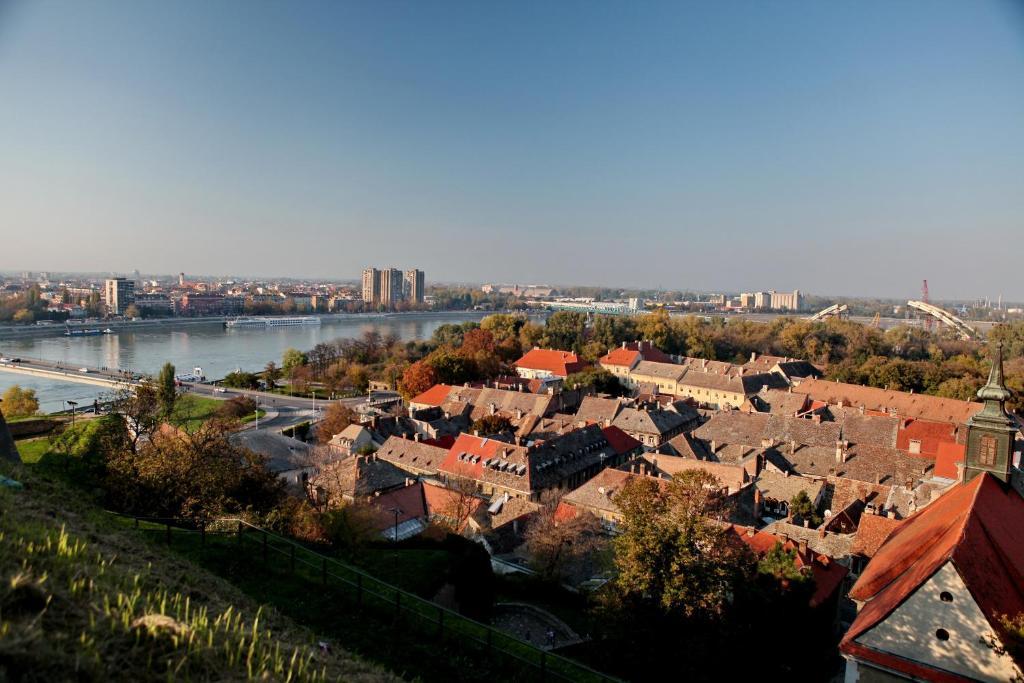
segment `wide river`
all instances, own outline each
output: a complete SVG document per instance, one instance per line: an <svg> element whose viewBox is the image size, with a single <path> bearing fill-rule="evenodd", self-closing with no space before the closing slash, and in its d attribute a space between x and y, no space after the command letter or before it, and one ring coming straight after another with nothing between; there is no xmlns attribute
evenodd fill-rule
<svg viewBox="0 0 1024 683"><path fill-rule="evenodd" d="M221 323L195 324L176 329L146 328L119 331L113 334L73 338L58 336L0 340L0 356L44 359L63 362L74 367L83 366L120 368L152 374L168 361L174 364L179 373L190 371L194 367L201 367L207 377L218 378L238 368L249 371L261 370L271 359L280 365L283 351L289 348L308 350L318 343L343 338L359 338L367 331L375 329L383 335L394 333L403 341L429 338L440 324L480 320L484 313L453 312L427 315L407 314L384 318L351 319L324 317L321 326L280 327L265 329L225 329ZM0 393L15 384L35 389L44 413L66 409L65 401L72 400L87 404L110 391L100 387L53 380L44 380L0 371Z"/></svg>

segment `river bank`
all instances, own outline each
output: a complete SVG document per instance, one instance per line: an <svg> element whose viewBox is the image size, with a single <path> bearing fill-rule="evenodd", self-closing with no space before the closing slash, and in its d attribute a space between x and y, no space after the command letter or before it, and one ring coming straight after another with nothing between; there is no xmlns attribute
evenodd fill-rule
<svg viewBox="0 0 1024 683"><path fill-rule="evenodd" d="M96 321L88 323L73 323L69 325L74 329L110 329L114 331L157 329L172 330L200 325L221 324L238 316L209 316L207 317L180 317L117 321ZM468 315L481 318L495 311L409 311L404 312L370 313L338 313L316 314L323 323L330 324L335 322L398 319L421 319L444 318L456 315ZM41 325L0 325L0 340L36 337L63 336L67 326L62 323Z"/></svg>

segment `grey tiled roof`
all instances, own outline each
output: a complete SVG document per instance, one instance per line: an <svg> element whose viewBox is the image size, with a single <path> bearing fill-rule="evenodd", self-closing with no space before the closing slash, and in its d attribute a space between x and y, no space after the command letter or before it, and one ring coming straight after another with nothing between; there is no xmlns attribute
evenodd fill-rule
<svg viewBox="0 0 1024 683"><path fill-rule="evenodd" d="M576 413L576 419L586 422L602 423L606 420L613 420L622 408L622 404L618 399L593 396L588 396L583 399L579 408Z"/></svg>
<svg viewBox="0 0 1024 683"><path fill-rule="evenodd" d="M688 422L687 418L674 411L664 410L656 410L646 411L633 408L624 408L612 422L612 425L617 427L628 433L638 433L664 435L681 428Z"/></svg>
<svg viewBox="0 0 1024 683"><path fill-rule="evenodd" d="M439 465L448 454L448 450L443 448L403 438L392 436L379 448L376 454L379 458L399 468L415 472L436 473Z"/></svg>

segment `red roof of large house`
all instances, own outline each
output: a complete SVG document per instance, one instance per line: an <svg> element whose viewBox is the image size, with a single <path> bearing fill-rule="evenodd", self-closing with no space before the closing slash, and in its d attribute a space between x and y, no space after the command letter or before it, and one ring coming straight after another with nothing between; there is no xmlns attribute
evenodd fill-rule
<svg viewBox="0 0 1024 683"><path fill-rule="evenodd" d="M435 407L441 406L447 398L453 386L445 384L435 384L431 388L411 399L409 404L414 404L427 405Z"/></svg>
<svg viewBox="0 0 1024 683"><path fill-rule="evenodd" d="M599 360L599 364L631 367L638 360L643 360L656 362L669 363L673 362L671 357L666 354L649 342L637 342L625 343L621 346L610 351Z"/></svg>
<svg viewBox="0 0 1024 683"><path fill-rule="evenodd" d="M1006 633L999 619L999 615L1024 613L1024 524L1024 498L988 473L982 473L966 484L957 485L937 500L905 520L885 541L850 592L850 597L865 603L841 643L840 650L889 669L938 681L943 672L862 645L856 639L884 620L948 561L952 563L976 603L992 627L1005 641Z"/></svg>
<svg viewBox="0 0 1024 683"><path fill-rule="evenodd" d="M933 475L937 477L956 480L960 475L958 463L964 463L966 448L964 444L943 442L938 444L938 448Z"/></svg>
<svg viewBox="0 0 1024 683"><path fill-rule="evenodd" d="M459 533L463 530L471 517L484 505L484 501L471 495L466 491L451 489L439 484L425 482L421 484L426 513L431 517L440 517L451 523L460 522Z"/></svg>
<svg viewBox="0 0 1024 683"><path fill-rule="evenodd" d="M957 443L957 429L955 425L948 422L938 422L909 418L900 421L896 439L896 448L905 452L910 452L910 441L915 440L920 443L920 452L914 454L934 459L937 455L941 443Z"/></svg>
<svg viewBox="0 0 1024 683"><path fill-rule="evenodd" d="M580 371L584 365L574 353L565 351L533 348L513 364L517 367L531 370L546 371L558 376L565 377L572 373Z"/></svg>
<svg viewBox="0 0 1024 683"><path fill-rule="evenodd" d="M410 485L383 493L371 499L371 505L382 513L377 521L377 527L381 530L385 530L396 523L400 524L412 519L419 519L425 517L427 513L426 502L424 496L424 484L417 482ZM393 514L395 509L399 511L397 522Z"/></svg>
<svg viewBox="0 0 1024 683"><path fill-rule="evenodd" d="M892 409L898 416L956 424L966 424L967 420L982 408L982 403L932 396L919 393L896 391L819 379L805 379L792 388L792 392L807 394L813 401L821 401L831 405L864 406L867 411L887 411Z"/></svg>
<svg viewBox="0 0 1024 683"><path fill-rule="evenodd" d="M640 442L616 426L609 426L602 428L602 432L609 443L618 454L622 454L630 452L643 446Z"/></svg>
<svg viewBox="0 0 1024 683"><path fill-rule="evenodd" d="M873 557L892 533L902 524L901 520L881 515L871 514L863 514L860 518L851 548L851 553L864 556L869 558Z"/></svg>

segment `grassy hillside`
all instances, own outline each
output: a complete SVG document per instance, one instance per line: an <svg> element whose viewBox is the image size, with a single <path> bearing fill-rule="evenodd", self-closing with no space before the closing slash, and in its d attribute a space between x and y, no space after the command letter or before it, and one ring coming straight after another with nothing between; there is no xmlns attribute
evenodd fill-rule
<svg viewBox="0 0 1024 683"><path fill-rule="evenodd" d="M0 680L69 680L95 681L200 680L363 681L396 680L394 676L350 654L334 643L323 653L313 634L270 608L263 608L226 581L145 541L90 504L81 493L27 466L2 472L23 480L25 490L0 489Z"/></svg>

